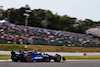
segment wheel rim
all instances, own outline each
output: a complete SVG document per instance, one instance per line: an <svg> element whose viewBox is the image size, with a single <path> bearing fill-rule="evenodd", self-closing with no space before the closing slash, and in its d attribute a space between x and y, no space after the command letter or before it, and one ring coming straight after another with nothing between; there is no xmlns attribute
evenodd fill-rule
<svg viewBox="0 0 100 67"><path fill-rule="evenodd" d="M56 60L59 61L61 60L61 58L58 54Z"/></svg>
<svg viewBox="0 0 100 67"><path fill-rule="evenodd" d="M31 55L27 55L25 59L26 59L27 62L31 62Z"/></svg>

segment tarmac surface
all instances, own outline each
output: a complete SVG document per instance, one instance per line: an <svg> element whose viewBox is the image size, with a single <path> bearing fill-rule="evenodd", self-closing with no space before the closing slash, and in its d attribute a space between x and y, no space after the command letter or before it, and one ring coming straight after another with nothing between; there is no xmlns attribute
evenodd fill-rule
<svg viewBox="0 0 100 67"><path fill-rule="evenodd" d="M47 62L32 62L30 63L26 62L19 62L5 61L1 61L0 63L0 67L100 67L100 60L66 60L68 61L54 62L55 61Z"/></svg>

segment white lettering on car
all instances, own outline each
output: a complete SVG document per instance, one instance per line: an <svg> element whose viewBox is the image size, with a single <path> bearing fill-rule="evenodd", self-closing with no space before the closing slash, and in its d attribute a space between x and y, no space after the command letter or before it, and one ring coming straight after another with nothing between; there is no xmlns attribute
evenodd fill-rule
<svg viewBox="0 0 100 67"><path fill-rule="evenodd" d="M35 57L35 59L43 59L43 57Z"/></svg>

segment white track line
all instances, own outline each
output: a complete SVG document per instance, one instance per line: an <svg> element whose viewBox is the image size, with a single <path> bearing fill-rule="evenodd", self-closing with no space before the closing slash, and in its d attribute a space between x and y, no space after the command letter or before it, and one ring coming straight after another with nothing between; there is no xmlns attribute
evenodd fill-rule
<svg viewBox="0 0 100 67"><path fill-rule="evenodd" d="M10 59L6 60L0 60L1 61L13 61Z"/></svg>

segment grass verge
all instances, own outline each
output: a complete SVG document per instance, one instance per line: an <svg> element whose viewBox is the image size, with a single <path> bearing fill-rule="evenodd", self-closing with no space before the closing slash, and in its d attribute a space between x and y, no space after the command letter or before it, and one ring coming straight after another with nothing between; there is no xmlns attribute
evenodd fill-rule
<svg viewBox="0 0 100 67"><path fill-rule="evenodd" d="M11 59L11 55L0 55L0 59L2 60Z"/></svg>
<svg viewBox="0 0 100 67"><path fill-rule="evenodd" d="M64 57L66 58L67 61L67 59L70 60L100 60L100 56L61 56ZM11 55L0 55L0 60L11 59Z"/></svg>
<svg viewBox="0 0 100 67"><path fill-rule="evenodd" d="M100 52L100 47L70 47L58 46L44 45L28 45L27 51L28 49L28 51L31 50L37 49L41 51L50 52ZM19 50L24 51L24 45L18 44L0 44L0 50L10 51L15 50Z"/></svg>
<svg viewBox="0 0 100 67"><path fill-rule="evenodd" d="M100 60L100 56L99 55L97 56L63 56L61 57L65 57L67 61L67 59L71 60L69 59L77 60L75 59L79 60L77 59L82 60Z"/></svg>

